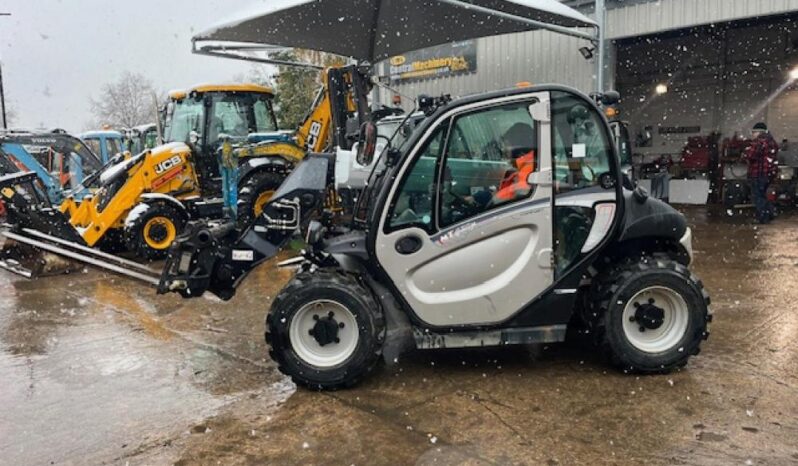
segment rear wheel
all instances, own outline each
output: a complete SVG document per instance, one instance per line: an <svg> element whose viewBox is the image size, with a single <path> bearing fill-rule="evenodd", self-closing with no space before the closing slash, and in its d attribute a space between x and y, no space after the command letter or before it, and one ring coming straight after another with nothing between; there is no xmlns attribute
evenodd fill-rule
<svg viewBox="0 0 798 466"><path fill-rule="evenodd" d="M186 222L185 215L173 206L162 203L146 204L146 208L137 206L136 210L142 213L128 223L125 229L127 245L129 249L135 252L138 257L149 260L157 260L166 257L169 248L174 240L182 231Z"/></svg>
<svg viewBox="0 0 798 466"><path fill-rule="evenodd" d="M359 382L375 368L380 359L385 331L385 325L382 312L371 292L357 281L353 276L333 271L324 270L313 273L301 272L275 298L266 321L266 340L270 348L270 355L277 363L280 371L289 376L299 385L315 389L337 389L351 386Z"/></svg>
<svg viewBox="0 0 798 466"><path fill-rule="evenodd" d="M254 174L245 181L240 188L237 205L239 225L243 228L247 227L253 223L263 212L263 208L269 201L282 183L285 177L283 173L262 171Z"/></svg>
<svg viewBox="0 0 798 466"><path fill-rule="evenodd" d="M667 372L685 365L690 356L699 354L701 342L709 336L708 325L711 319L709 311L709 298L700 281L684 266L664 256L625 261L620 265L605 272L594 289L594 301L598 306L595 323L599 343L616 366L625 371L648 373Z"/></svg>

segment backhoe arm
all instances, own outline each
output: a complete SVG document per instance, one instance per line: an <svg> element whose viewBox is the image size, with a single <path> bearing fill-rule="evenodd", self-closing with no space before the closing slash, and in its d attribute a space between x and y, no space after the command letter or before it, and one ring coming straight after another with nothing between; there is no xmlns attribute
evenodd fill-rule
<svg viewBox="0 0 798 466"><path fill-rule="evenodd" d="M351 149L352 143L347 136L347 123L350 117L356 117L356 121L360 124L367 120L370 111L368 103L368 95L371 89L367 69L354 65L328 67L322 74L323 87L319 91L314 101L310 112L296 133L297 144L308 152L321 153L331 145L347 150Z"/></svg>

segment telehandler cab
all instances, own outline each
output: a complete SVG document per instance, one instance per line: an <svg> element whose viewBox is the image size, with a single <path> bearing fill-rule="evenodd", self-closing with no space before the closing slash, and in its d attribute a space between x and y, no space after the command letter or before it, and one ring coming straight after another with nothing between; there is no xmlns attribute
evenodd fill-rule
<svg viewBox="0 0 798 466"><path fill-rule="evenodd" d="M266 339L278 368L299 384L321 390L352 386L372 371L382 356L410 345L420 348L451 348L564 341L568 328L586 329L615 365L627 372L659 373L683 366L708 336L709 298L700 281L687 269L692 259L691 232L682 214L638 189L624 190L618 152L607 119L593 99L568 87L544 85L497 91L460 99L424 99L422 109L427 116L400 145L383 150L349 225L340 225L324 203L335 186L336 154L309 154L286 179L251 227L241 231L232 223L213 225L195 223L173 244L159 286L159 293L176 292L187 298L208 292L229 300L251 270L272 257L294 234L301 233L308 245L300 257L281 264L299 267L294 279L273 299L266 321ZM294 1L268 13L245 18L200 34L199 38L266 43L282 46L300 45L373 62L415 48L457 39L543 28L587 38L595 36L570 31L570 27L596 24L555 0L523 0L491 3L442 0L435 2ZM357 162L369 166L377 146L377 128L372 121L361 126ZM595 98L608 106L616 102L617 93L603 93ZM447 17L449 28L434 28L439 19ZM312 36L294 31L319 31Z"/></svg>

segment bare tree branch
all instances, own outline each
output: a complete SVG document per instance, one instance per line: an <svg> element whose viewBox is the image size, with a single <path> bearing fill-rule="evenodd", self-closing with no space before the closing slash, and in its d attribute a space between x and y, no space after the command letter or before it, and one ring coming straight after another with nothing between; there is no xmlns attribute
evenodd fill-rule
<svg viewBox="0 0 798 466"><path fill-rule="evenodd" d="M95 127L106 125L116 128L128 128L152 122L154 120L152 99L154 88L150 80L140 74L126 71L119 80L113 83L106 84L97 98L90 98L91 110L96 120Z"/></svg>

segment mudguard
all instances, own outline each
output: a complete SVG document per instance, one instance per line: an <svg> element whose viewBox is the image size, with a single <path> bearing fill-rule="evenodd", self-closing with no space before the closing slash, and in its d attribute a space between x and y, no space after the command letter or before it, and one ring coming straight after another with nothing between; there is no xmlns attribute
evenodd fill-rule
<svg viewBox="0 0 798 466"><path fill-rule="evenodd" d="M247 147L236 149L236 155L239 160L239 180L244 181L253 173L259 170L267 169L274 171L287 171L305 157L305 151L292 142L286 142L282 141L278 142L270 141Z"/></svg>
<svg viewBox="0 0 798 466"><path fill-rule="evenodd" d="M187 219L189 217L189 213L184 204L180 201L174 197L166 194L158 193L145 193L139 196L139 202L153 203L154 202L163 202L170 205L174 207L180 211L185 213Z"/></svg>
<svg viewBox="0 0 798 466"><path fill-rule="evenodd" d="M623 242L636 239L655 238L671 239L678 242L685 236L688 228L686 218L678 211L663 201L650 197L642 189L638 188L634 191L624 190L624 216L621 235L618 242Z"/></svg>

